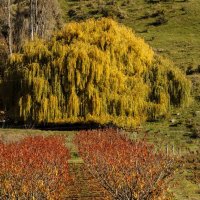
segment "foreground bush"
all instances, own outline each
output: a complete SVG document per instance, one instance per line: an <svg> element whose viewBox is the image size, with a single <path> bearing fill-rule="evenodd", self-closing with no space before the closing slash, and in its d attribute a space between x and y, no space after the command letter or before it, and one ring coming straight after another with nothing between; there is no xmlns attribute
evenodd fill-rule
<svg viewBox="0 0 200 200"><path fill-rule="evenodd" d="M67 186L70 181L68 166L69 153L65 146L65 138L60 136L52 136L45 138L41 136L35 137L29 137L18 143L5 144L0 140L0 195L1 199L59 199L63 199L67 192Z"/></svg>
<svg viewBox="0 0 200 200"><path fill-rule="evenodd" d="M78 146L79 152L89 170L93 176L97 178L104 188L108 190L114 199L123 200L153 200L163 199L168 186L169 181L174 173L176 160L168 156L168 157L160 151L155 152L153 145L148 144L144 141L132 141L113 130L106 130L102 131L82 131L75 137L75 142Z"/></svg>
<svg viewBox="0 0 200 200"><path fill-rule="evenodd" d="M46 122L52 123L79 122L86 122L91 121L103 124L111 123L120 126L134 126L145 120L154 120L163 117L168 113L170 106L186 106L190 96L190 84L184 75L171 63L158 57L148 45L140 38L136 36L132 30L109 19L102 19L100 20L89 20L79 23L70 23L48 41L36 40L25 44L21 52L12 56L8 64L7 70L5 74L2 93L10 117L16 120L23 121L33 121L37 123Z"/></svg>

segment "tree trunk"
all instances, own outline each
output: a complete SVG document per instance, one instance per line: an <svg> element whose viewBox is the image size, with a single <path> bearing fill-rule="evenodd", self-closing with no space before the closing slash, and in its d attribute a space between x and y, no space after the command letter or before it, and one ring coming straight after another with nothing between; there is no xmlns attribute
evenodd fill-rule
<svg viewBox="0 0 200 200"><path fill-rule="evenodd" d="M34 38L34 15L33 4L33 0L30 0L30 37L32 41Z"/></svg>
<svg viewBox="0 0 200 200"><path fill-rule="evenodd" d="M37 36L38 34L38 0L35 0L35 32Z"/></svg>
<svg viewBox="0 0 200 200"><path fill-rule="evenodd" d="M9 54L12 55L12 50L13 52L12 45L12 30L11 15L11 2L10 1L12 0L8 0L8 38L9 50Z"/></svg>

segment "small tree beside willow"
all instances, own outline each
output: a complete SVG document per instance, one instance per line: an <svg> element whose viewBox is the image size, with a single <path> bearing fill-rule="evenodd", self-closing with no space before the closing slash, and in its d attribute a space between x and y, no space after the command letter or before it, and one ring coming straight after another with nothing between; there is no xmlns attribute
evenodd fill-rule
<svg viewBox="0 0 200 200"><path fill-rule="evenodd" d="M9 61L8 65L8 69L5 74L3 91L4 101L9 109L9 113L12 118L23 121L33 121L37 123L63 123L86 122L92 121L102 124L111 123L120 126L125 126L129 127L134 126L146 120L151 120L158 119L165 116L169 110L170 106L183 106L188 104L190 96L190 83L182 73L171 63L157 56L147 44L140 38L136 36L132 30L110 19L105 19L95 20L91 19L84 22L78 23L69 23L60 31L53 36L50 41L45 41L38 39L26 43L23 47L20 53L14 54Z"/></svg>

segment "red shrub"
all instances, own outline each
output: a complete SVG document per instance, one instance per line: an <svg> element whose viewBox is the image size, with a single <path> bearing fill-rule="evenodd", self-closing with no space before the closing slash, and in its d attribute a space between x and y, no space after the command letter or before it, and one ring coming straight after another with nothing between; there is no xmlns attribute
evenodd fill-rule
<svg viewBox="0 0 200 200"><path fill-rule="evenodd" d="M18 143L4 144L0 141L0 195L2 199L62 199L67 191L66 189L70 179L68 170L68 166L69 152L65 146L65 138L61 136L51 136L47 137L38 136L34 137L29 137L25 139Z"/></svg>
<svg viewBox="0 0 200 200"><path fill-rule="evenodd" d="M131 141L114 130L97 131L82 131L75 137L75 142L78 146L80 155L81 155L86 165L90 171L109 192L110 192L114 199L129 200L159 199L159 198L163 197L163 193L166 189L168 184L167 183L174 171L174 159L165 155L161 152L155 152L154 146L149 144L144 141Z"/></svg>

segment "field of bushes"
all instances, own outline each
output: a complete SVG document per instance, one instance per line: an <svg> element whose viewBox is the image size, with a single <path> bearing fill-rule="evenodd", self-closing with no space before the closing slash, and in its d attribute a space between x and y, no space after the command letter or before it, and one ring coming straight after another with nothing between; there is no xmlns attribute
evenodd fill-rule
<svg viewBox="0 0 200 200"><path fill-rule="evenodd" d="M198 153L199 141L188 136L183 137L181 131L176 127L170 127L165 124L166 132L159 133L160 123L154 125L153 129L159 131L150 134L146 133L152 131L151 125L138 129L137 132L127 132L120 130L106 129L108 130L82 131L78 132L27 130L1 129L0 133L1 143L0 149L1 169L1 195L5 195L8 199L35 199L105 199L125 199L124 195L130 195L131 199L145 199L149 188L154 190L149 197L151 199L158 199L160 195L164 199L199 199L199 158ZM176 136L180 143L174 143L174 132L178 133ZM158 176L161 182L158 185ZM166 148L166 143L168 146L168 151ZM26 184L30 184L28 188ZM58 181L55 188L56 181Z"/></svg>

